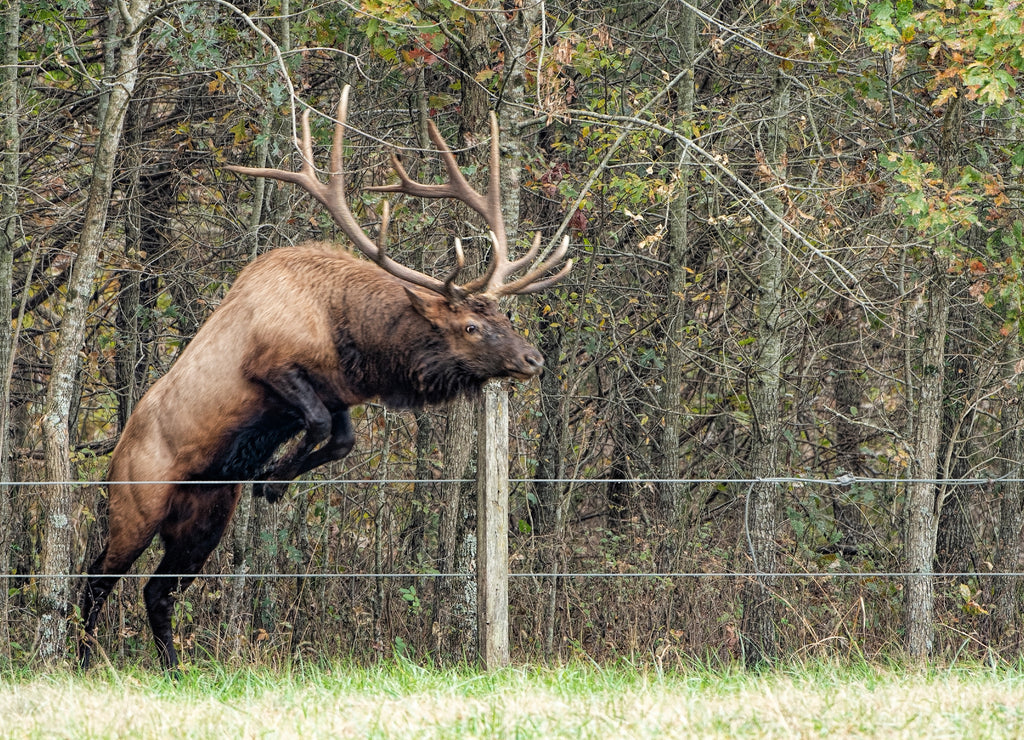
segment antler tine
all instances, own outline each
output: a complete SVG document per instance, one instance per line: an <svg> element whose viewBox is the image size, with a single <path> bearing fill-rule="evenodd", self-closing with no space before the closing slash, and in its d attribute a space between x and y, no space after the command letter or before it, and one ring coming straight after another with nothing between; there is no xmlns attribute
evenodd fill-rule
<svg viewBox="0 0 1024 740"><path fill-rule="evenodd" d="M428 120L428 134L442 160L448 176L448 182L440 184L421 183L410 176L396 153L392 151L391 160L392 166L399 179L398 183L367 188L373 192L396 193L431 199L452 198L461 201L478 213L488 224L493 245L492 259L487 273L466 286L455 286L454 279L465 264L461 249L461 241L456 240L457 266L445 282L446 289L454 298L477 292L492 279L496 271L502 271L507 262L506 234L501 207L500 184L500 154L497 117L491 112L491 153L489 185L486 196L473 188L463 174L453 153L433 122ZM503 274L508 274L505 267Z"/></svg>
<svg viewBox="0 0 1024 740"><path fill-rule="evenodd" d="M432 199L451 198L460 200L473 209L490 224L494 215L489 210L489 201L471 186L462 173L453 154L433 122L428 120L428 134L438 151L449 177L449 182L440 184L430 184L419 182L410 176L396 153L392 151L391 158L392 166L401 182L388 185L368 187L370 191L386 193L399 193L417 197ZM500 219L500 208L498 212Z"/></svg>
<svg viewBox="0 0 1024 740"><path fill-rule="evenodd" d="M500 264L498 259L492 259L490 268L486 274L476 281L466 286L467 290L479 290L487 286L487 290L492 290L501 286L507 278L521 271L532 264L541 246L541 233L536 231L531 247L526 254L511 263L507 258L507 247L500 246L496 235L491 231L491 238L495 254L499 255Z"/></svg>
<svg viewBox="0 0 1024 740"><path fill-rule="evenodd" d="M330 155L331 171L330 175L332 182L336 177L341 186L341 197L344 198L344 148L345 128L347 124L349 85L345 85L342 90L337 109L335 126L333 131L332 144Z"/></svg>
<svg viewBox="0 0 1024 740"><path fill-rule="evenodd" d="M302 165L299 171L290 171L273 168L260 168L227 164L224 168L238 174L243 174L255 177L266 177L299 185L323 203L325 195L325 188L316 175L313 160L311 137L309 119L310 110L306 109L302 114L300 121L301 136L296 137L295 144L299 148L302 160Z"/></svg>
<svg viewBox="0 0 1024 740"><path fill-rule="evenodd" d="M390 201L384 200L382 205L381 222L378 232L377 239L378 255L385 256L387 245L387 232L390 222Z"/></svg>
<svg viewBox="0 0 1024 740"><path fill-rule="evenodd" d="M486 233L490 238L490 248L492 248L492 258L487 266L487 271L469 281L464 287L467 293L487 292L501 286L508 277L518 272L534 260L541 245L541 235L539 231L534 237L534 246L530 247L528 252L514 262L509 263L507 250L498 240L498 235L493 230Z"/></svg>
<svg viewBox="0 0 1024 740"><path fill-rule="evenodd" d="M559 246L539 265L518 279L509 283L490 284L485 292L495 297L504 295L527 294L539 291L557 282L566 276L572 267L573 261L569 259L558 272L548 277L543 277L557 266L567 252L569 245L569 237L565 236ZM535 238L534 246L527 255L511 264L516 265L523 263L523 267L528 263L527 257L531 258L539 246L539 238ZM513 274L523 268L519 266L516 270L509 270L506 276Z"/></svg>
<svg viewBox="0 0 1024 740"><path fill-rule="evenodd" d="M452 300L458 300L466 295L465 289L455 284L455 280L465 265L465 257L460 238L455 238L454 249L456 257L456 265L445 280L444 283L445 294Z"/></svg>
<svg viewBox="0 0 1024 740"><path fill-rule="evenodd" d="M495 113L491 110L489 117L491 134L490 145L489 184L483 209L476 209L486 220L490 229L489 234L492 244L492 255L487 272L483 275L464 286L468 293L475 293L485 287L501 283L506 277L514 272L508 262L507 238L501 206L500 169L500 142L498 121Z"/></svg>
<svg viewBox="0 0 1024 740"><path fill-rule="evenodd" d="M301 136L297 138L295 142L300 151L302 162L300 173L310 178L314 182L319 185L320 182L316 175L313 156L312 141L310 122L310 116L311 110L307 107L302 113L300 120L300 126Z"/></svg>
<svg viewBox="0 0 1024 740"><path fill-rule="evenodd" d="M540 250L542 237L540 233L536 232L531 246L527 253L512 262L504 261L500 268L497 261L493 259L487 273L463 286L467 293L483 292L493 296L533 293L550 286L565 277L573 266L571 259L554 275L546 278L542 277L555 267L565 254L569 245L569 236L564 237L558 248L544 259L542 263L525 275L510 283L504 281L533 264ZM491 233L492 244L496 237Z"/></svg>
<svg viewBox="0 0 1024 740"><path fill-rule="evenodd" d="M541 234L537 233L529 250L522 257L509 262L507 240L501 208L500 171L500 141L498 119L493 111L489 115L491 132L489 184L484 208L473 207L484 217L491 229L492 254L488 270L484 275L462 286L466 293L482 292L492 297L508 295L532 293L550 286L565 277L572 268L571 259L555 274L545 277L562 260L569 246L568 237L564 238L558 248L539 265L514 281L506 282L513 276L525 270L533 264L541 248ZM430 127L431 138L441 151L453 180L458 179L467 189L472 190L455 165L454 159L432 123Z"/></svg>
<svg viewBox="0 0 1024 740"><path fill-rule="evenodd" d="M567 276L573 267L574 261L570 257L559 271L550 277L532 282L526 286L509 292L519 295L531 294L545 289L557 283Z"/></svg>
<svg viewBox="0 0 1024 740"><path fill-rule="evenodd" d="M492 241L502 264L507 263L508 248L507 243L507 238L501 206L500 167L500 136L498 120L495 112L490 110L489 119L491 133L488 196L488 210L492 215L488 220L493 236Z"/></svg>
<svg viewBox="0 0 1024 740"><path fill-rule="evenodd" d="M359 250L379 265L387 269L384 263L389 261L383 249L369 237L358 223L348 205L345 187L344 152L350 85L344 85L336 113L330 155L330 170L327 186L322 186L327 197L321 200L334 220ZM304 138L310 149L309 157L311 162L311 138L308 125L308 114L303 124ZM320 184L319 178L314 179Z"/></svg>

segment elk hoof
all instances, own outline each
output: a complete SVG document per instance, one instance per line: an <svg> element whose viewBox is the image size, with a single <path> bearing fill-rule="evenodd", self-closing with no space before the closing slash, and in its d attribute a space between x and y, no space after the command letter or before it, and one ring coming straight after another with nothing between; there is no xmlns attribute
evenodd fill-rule
<svg viewBox="0 0 1024 740"><path fill-rule="evenodd" d="M253 496L264 498L270 503L275 503L281 499L287 491L289 484L281 482L271 483L266 483L256 482L253 487Z"/></svg>

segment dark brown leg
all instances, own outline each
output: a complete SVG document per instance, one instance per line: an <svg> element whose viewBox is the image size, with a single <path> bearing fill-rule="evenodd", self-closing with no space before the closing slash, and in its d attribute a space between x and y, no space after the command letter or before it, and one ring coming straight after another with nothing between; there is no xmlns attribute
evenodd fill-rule
<svg viewBox="0 0 1024 740"><path fill-rule="evenodd" d="M220 486L207 490L193 490L183 494L189 516L179 520L169 520L160 533L166 547L164 556L144 590L144 598L158 654L166 669L173 670L179 663L173 644L172 619L175 592L185 590L193 581L220 540L237 501L241 486Z"/></svg>
<svg viewBox="0 0 1024 740"><path fill-rule="evenodd" d="M355 436L348 409L343 409L332 415L332 431L330 439L320 448L312 451L308 450L301 456L293 455L283 458L274 467L267 471L266 478L270 480L289 481L323 464L344 458L351 450L354 444ZM287 490L289 483L254 483L254 495L265 497L270 503L279 500Z"/></svg>
<svg viewBox="0 0 1024 740"><path fill-rule="evenodd" d="M263 382L301 414L305 431L302 441L290 452L279 460L265 475L266 480L290 481L296 476L304 461L316 447L332 433L332 416L302 371L293 369L268 378L263 378ZM254 484L254 495L263 497L272 502L278 501L287 489L288 483L258 483Z"/></svg>
<svg viewBox="0 0 1024 740"><path fill-rule="evenodd" d="M116 583L123 576L151 542L156 530L156 522L152 528L138 533L131 544L110 540L99 557L91 564L83 593L81 607L81 614L83 621L83 631L78 644L78 655L81 668L87 668L90 660L95 628L102 607Z"/></svg>

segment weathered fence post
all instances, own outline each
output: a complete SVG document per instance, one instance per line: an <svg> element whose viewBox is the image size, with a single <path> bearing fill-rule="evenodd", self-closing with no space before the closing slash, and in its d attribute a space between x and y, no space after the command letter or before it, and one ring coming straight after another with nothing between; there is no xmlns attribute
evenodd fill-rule
<svg viewBox="0 0 1024 740"><path fill-rule="evenodd" d="M479 654L486 671L508 666L509 660L508 575L508 504L509 486L508 463L508 427L509 421L507 392L500 381L492 380L484 385L482 407L479 419L478 454L477 573Z"/></svg>

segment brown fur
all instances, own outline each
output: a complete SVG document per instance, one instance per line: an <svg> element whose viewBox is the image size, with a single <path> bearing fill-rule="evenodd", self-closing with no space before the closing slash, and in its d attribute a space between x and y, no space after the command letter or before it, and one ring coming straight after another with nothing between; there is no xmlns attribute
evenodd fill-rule
<svg viewBox="0 0 1024 740"><path fill-rule="evenodd" d="M476 392L487 379L498 377L528 378L541 372L543 361L538 351L519 336L491 299L473 295L456 304L417 290L370 263L323 243L273 250L249 265L168 373L145 394L131 416L112 455L109 471L109 537L102 553L91 566L82 604L84 629L79 658L88 664L90 644L100 608L113 587L159 532L166 552L154 575L145 588L145 600L159 655L170 669L178 663L169 629L173 590L186 588L221 538L241 493L240 480L279 481L256 484L255 493L276 501L291 479L350 452L354 439L348 408L375 398L393 407L407 408L448 401L460 394ZM273 452L304 431L294 448L270 464Z"/></svg>

